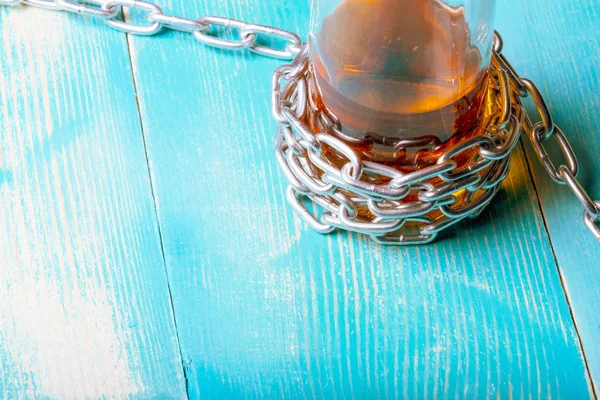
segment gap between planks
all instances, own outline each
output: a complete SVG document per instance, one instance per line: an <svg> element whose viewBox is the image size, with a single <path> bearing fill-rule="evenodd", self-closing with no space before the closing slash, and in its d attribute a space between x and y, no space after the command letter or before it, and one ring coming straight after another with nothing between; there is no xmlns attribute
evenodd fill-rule
<svg viewBox="0 0 600 400"><path fill-rule="evenodd" d="M567 304L569 308L569 312L577 335L577 339L581 350L586 372L586 377L588 381L592 394L595 399L598 399L598 391L592 378L591 372L587 355L583 343L577 322L563 275L560 268L553 241L549 228L545 211L542 206L538 186L534 175L532 162L525 146L524 141L520 138L520 145L525 159L525 163L529 177L536 195L536 204L542 218L542 220L550 246L555 265Z"/></svg>
<svg viewBox="0 0 600 400"><path fill-rule="evenodd" d="M133 60L132 46L133 34L125 33L125 37L126 45L130 67L135 99L143 145L150 188L153 203L154 215L156 223L160 245L161 256L166 280L169 298L169 304L175 329L176 341L179 352L182 373L185 381L186 396L188 400L190 399L189 386L186 365L182 352L176 315L174 305L170 281L167 266L162 229L158 212L158 207L151 170L144 126L144 122L142 117L138 93L136 75ZM129 12L125 12L125 21L130 20Z"/></svg>

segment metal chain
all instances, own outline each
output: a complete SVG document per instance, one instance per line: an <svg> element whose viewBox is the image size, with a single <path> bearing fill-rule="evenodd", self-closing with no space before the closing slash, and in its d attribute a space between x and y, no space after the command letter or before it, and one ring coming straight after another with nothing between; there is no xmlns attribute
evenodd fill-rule
<svg viewBox="0 0 600 400"><path fill-rule="evenodd" d="M571 146L560 129L554 123L550 112L539 90L530 80L520 77L502 53L502 38L496 33L490 79L490 95L497 110L484 127L484 133L458 143L443 151L435 164L408 173L362 158L350 147L358 141L363 149L374 137L352 138L343 134L341 121L324 106L313 104L307 90L316 91L306 45L291 64L279 67L274 74L272 84L273 117L279 122L276 151L277 160L290 185L287 192L287 199L299 216L318 232L327 233L337 228L365 234L382 244L419 244L434 241L440 232L467 218L475 218L491 201L509 172L511 156L523 130L529 135L537 156L548 173L557 182L568 186L584 206L584 223L600 242L599 210L600 202L593 202L576 179L579 167ZM393 147L399 154L410 147L418 149L441 144L436 138L426 137L400 141ZM556 139L566 159L565 164L554 164L544 146L552 138ZM522 104L522 98L532 97L542 120L534 125ZM470 154L470 162L460 166L456 160Z"/></svg>
<svg viewBox="0 0 600 400"><path fill-rule="evenodd" d="M552 115L543 96L535 84L527 78L521 78L502 53L502 39L496 31L496 38L494 50L495 55L494 59L498 67L508 72L512 87L521 99L531 95L542 121L533 124L529 115L526 115L526 122L524 126L532 144L535 153L545 170L556 183L566 185L581 203L584 209L583 218L585 225L598 242L600 242L600 201L593 201L577 179L579 164L576 156L568 140L560 128L554 124ZM557 167L545 147L545 142L552 138L556 139L567 164L560 163Z"/></svg>
<svg viewBox="0 0 600 400"><path fill-rule="evenodd" d="M135 35L155 35L165 28L192 34L198 41L208 46L225 49L247 50L264 56L285 60L291 60L298 54L303 43L299 36L292 32L274 27L255 24L229 18L214 16L205 16L195 19L191 19L165 14L159 6L150 2L138 0L0 0L0 5L16 6L25 5L57 11L64 11L79 14L104 20L106 24L117 30ZM133 21L127 21L123 19L124 9L136 10L145 15Z"/></svg>
<svg viewBox="0 0 600 400"><path fill-rule="evenodd" d="M490 122L489 135L476 136L455 145L443 152L434 165L406 173L382 164L362 159L347 142L352 139L343 134L340 121L328 110L311 103L307 90L313 81L306 45L292 63L278 68L275 72L272 84L273 116L279 122L276 156L279 165L290 184L287 193L287 199L299 216L318 232L327 233L337 228L365 234L382 244L420 244L432 242L441 231L469 217L475 217L490 203L509 171L509 158L518 141L522 126L525 122L525 113L520 104L512 105L509 75L505 72L493 73L494 84L490 85L499 110L497 118ZM402 148L413 147L421 148L433 140L427 137L400 143ZM462 155L475 153L470 163L459 166L457 161ZM305 204L305 199L310 201L323 212L317 217Z"/></svg>
<svg viewBox="0 0 600 400"><path fill-rule="evenodd" d="M375 137L356 139L344 135L340 121L329 110L316 108L307 93L311 82L307 45L293 32L218 16L204 16L194 19L165 14L157 4L140 0L0 0L0 5L14 6L25 5L58 11L64 11L101 19L112 28L134 35L155 35L165 28L192 34L201 43L218 48L250 51L268 57L293 61L276 69L272 81L272 115L279 124L275 157L290 185L287 190L287 200L300 217L318 232L327 233L337 228L363 233L384 244L419 244L432 242L441 231L468 217L476 217L491 201L509 172L511 155L518 142L522 129L528 134L536 154L548 174L557 183L567 185L583 206L583 223L600 243L600 201L593 201L576 178L579 170L577 159L566 137L554 121L545 101L536 85L528 79L520 77L502 53L502 38L496 33L495 38L490 89L498 110L496 118L488 121L487 132L454 145L442 153L435 165L405 173L380 163L363 160L350 146ZM395 148L398 152L410 148L439 145L436 137L425 137L396 142ZM544 146L552 137L557 141L567 162L556 165ZM542 120L534 124L520 102L528 96L532 98ZM143 12L143 21L126 21L123 16L126 9ZM471 163L459 166L456 160L463 154L473 154ZM323 211L318 218L304 203L307 199ZM317 133L311 126L319 127Z"/></svg>

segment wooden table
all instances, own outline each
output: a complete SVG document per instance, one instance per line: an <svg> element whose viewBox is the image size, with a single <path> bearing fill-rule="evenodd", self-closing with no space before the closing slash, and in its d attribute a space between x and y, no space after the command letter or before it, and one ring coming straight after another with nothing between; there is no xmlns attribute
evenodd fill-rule
<svg viewBox="0 0 600 400"><path fill-rule="evenodd" d="M380 247L353 233L320 237L294 216L284 200L284 181L273 156L274 124L269 115L270 77L278 62L245 53L232 53L203 47L190 35L168 32L154 38L130 37L107 28L101 21L26 7L0 8L0 341L0 398L8 398L342 398L590 398L600 383L600 247L582 225L582 209L565 187L554 184L537 163L528 143L514 155L511 174L495 202L478 220L464 224L433 246L402 248ZM521 74L538 82L559 125L564 129L581 160L585 185L597 200L600 196L600 4L597 0L498 0L497 24L505 39L505 52ZM306 33L309 22L308 1L162 1L165 11L192 17L207 14L225 15Z"/></svg>

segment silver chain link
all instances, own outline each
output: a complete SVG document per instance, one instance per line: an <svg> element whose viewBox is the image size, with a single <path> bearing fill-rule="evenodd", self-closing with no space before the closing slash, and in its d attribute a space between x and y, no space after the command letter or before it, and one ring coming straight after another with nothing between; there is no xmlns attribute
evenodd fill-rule
<svg viewBox="0 0 600 400"><path fill-rule="evenodd" d="M491 77L498 108L498 117L489 125L486 133L459 143L444 151L435 164L409 173L404 173L380 163L364 160L352 149L351 145L368 139L350 138L343 133L340 120L327 109L317 109L308 95L310 69L308 57L308 46L293 32L218 16L204 16L194 19L165 14L157 4L140 0L0 0L0 5L12 6L25 5L58 11L64 11L101 19L112 28L134 35L155 35L164 28L192 34L201 43L218 48L250 51L268 57L293 61L276 69L272 81L272 115L278 123L276 159L289 183L286 196L294 211L314 229L321 233L328 233L337 228L367 234L381 244L420 244L432 242L441 231L467 218L474 218L491 202L510 169L510 158L523 130L528 134L536 154L548 174L557 183L567 185L583 206L584 224L600 243L600 201L593 201L578 181L579 164L571 146L562 131L555 124L543 96L532 81L520 77L502 53L503 41L497 33L495 38ZM439 144L433 136L396 142L397 150ZM556 165L546 150L545 143L552 138L556 140L567 162ZM533 124L520 101L528 96L532 97L542 121ZM465 166L459 166L455 160L461 154L476 152L475 158ZM141 11L145 17L129 21L124 19L124 9ZM305 205L305 199L322 211L320 216ZM316 133L306 122L309 118L320 130Z"/></svg>

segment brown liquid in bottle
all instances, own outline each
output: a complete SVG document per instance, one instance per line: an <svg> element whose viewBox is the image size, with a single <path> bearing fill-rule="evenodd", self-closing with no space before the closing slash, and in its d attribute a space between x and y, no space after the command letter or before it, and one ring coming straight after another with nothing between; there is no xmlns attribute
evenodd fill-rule
<svg viewBox="0 0 600 400"><path fill-rule="evenodd" d="M441 153L450 146L476 134L479 121L484 118L487 87L487 72L479 50L471 44L471 34L465 19L464 9L447 6L439 0L345 0L333 13L324 19L320 30L315 35L311 49L312 71L315 81L311 95L316 104L326 105L341 120L343 133L354 138L367 138L364 145L352 145L366 158L410 169L434 164ZM397 145L400 140L424 137L421 143L407 147Z"/></svg>

